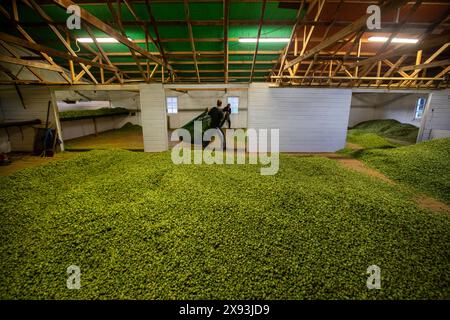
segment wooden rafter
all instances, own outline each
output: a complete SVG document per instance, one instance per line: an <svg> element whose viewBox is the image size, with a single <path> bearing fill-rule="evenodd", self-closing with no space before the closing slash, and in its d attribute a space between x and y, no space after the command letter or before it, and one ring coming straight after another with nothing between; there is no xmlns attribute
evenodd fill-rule
<svg viewBox="0 0 450 320"><path fill-rule="evenodd" d="M108 0L107 3L109 9L123 37L127 37L125 30L122 24L121 17L121 0L117 0L117 14L114 10L111 0ZM146 82L148 82L147 76L146 75L138 59L134 50L129 47L128 48L130 52L130 53L138 68ZM101 47L97 42L93 36L91 35L96 44L97 48L101 48ZM105 59L104 53L104 51L102 55ZM105 60L108 62L109 60L110 59Z"/></svg>
<svg viewBox="0 0 450 320"><path fill-rule="evenodd" d="M75 77L75 81L74 79L75 82L81 81L79 80L86 74L85 70L81 70ZM91 60L91 62L93 62L102 61L100 60L99 56L96 55L94 59ZM92 66L93 65L87 65L87 69L89 70ZM102 70L103 70L103 68L99 68ZM103 62L99 62L101 63Z"/></svg>
<svg viewBox="0 0 450 320"><path fill-rule="evenodd" d="M432 48L441 45L446 44L450 38L446 35L441 36L428 40L426 40L419 44L411 45L404 45L399 48L391 49L384 52L376 56L371 57L358 62L352 63L349 68L353 68L357 66L361 66L372 63L382 60L388 59L391 57L409 54L418 50L423 49L421 50Z"/></svg>
<svg viewBox="0 0 450 320"><path fill-rule="evenodd" d="M153 61L159 64L164 64L164 62L149 52L140 47L118 32L109 25L100 20L94 16L86 10L80 6L80 12L81 18L88 23L101 30L105 33L114 38L126 46ZM57 4L66 9L71 5L75 5L77 4L70 0L53 0L53 2Z"/></svg>
<svg viewBox="0 0 450 320"><path fill-rule="evenodd" d="M17 23L15 25L16 28L28 42L30 42L36 44L36 43L30 35L26 32L24 28ZM53 65L58 66L48 54L44 52L39 51L39 54L48 62ZM0 11L7 19L11 18L8 12L0 5ZM71 82L70 78L67 76L65 72L59 72L62 78L70 84Z"/></svg>
<svg viewBox="0 0 450 320"><path fill-rule="evenodd" d="M12 71L8 69L1 65L0 66L0 71L4 73L8 76L13 80L20 80L16 75L11 72Z"/></svg>
<svg viewBox="0 0 450 320"><path fill-rule="evenodd" d="M285 63L289 50L292 41L296 32L296 31L300 24L304 16L302 16L303 9L305 4L305 0L302 0L300 7L297 12L294 25L292 28L290 37L287 45L282 56L281 57L280 68L278 74L279 75L281 75L283 71L283 67ZM306 13L305 16L307 15Z"/></svg>
<svg viewBox="0 0 450 320"><path fill-rule="evenodd" d="M253 56L252 63L251 71L250 75L249 82L252 82L253 78L253 74L254 72L256 59L258 52L259 46L259 42L262 28L263 24L266 5L267 0L262 0L262 3L261 14L258 28L258 32L257 34L255 51Z"/></svg>
<svg viewBox="0 0 450 320"><path fill-rule="evenodd" d="M324 41L308 51L304 54L294 59L284 66L282 70L286 70L300 62L300 61L312 56L322 50L327 48L341 39L349 35L354 33L362 28L366 23L369 14L366 14L358 19L354 22L346 27L337 32ZM383 14L387 14L395 10L405 4L408 0L391 0L380 7Z"/></svg>
<svg viewBox="0 0 450 320"><path fill-rule="evenodd" d="M75 52L67 42L66 40L57 27L52 24L52 20L42 9L34 0L22 0L24 3L35 9L35 11L39 14L41 18L48 22L48 25L50 28L61 42L71 55L77 57L77 55ZM83 63L79 63L81 67L88 75L95 84L98 84L98 81L96 79Z"/></svg>
<svg viewBox="0 0 450 320"><path fill-rule="evenodd" d="M228 40L229 42L228 36L229 18L229 14L230 0L224 0L223 5L224 19L223 19L224 41L223 46L224 44L223 56L224 54L224 82L228 84L228 77L229 59Z"/></svg>
<svg viewBox="0 0 450 320"><path fill-rule="evenodd" d="M315 28L315 26L311 26L306 36L303 40L303 44L302 49L299 55L303 55L307 48ZM320 15L321 14L325 4L325 0L318 0L317 10L316 14L314 18L314 21L318 20ZM298 71L300 64L296 64L293 69L293 73L291 74L295 75ZM306 25L305 27L305 34L306 32Z"/></svg>
<svg viewBox="0 0 450 320"><path fill-rule="evenodd" d="M9 47L9 45L2 41L0 41L0 43L2 46L6 51L6 52L10 54L16 58L20 59L20 55L17 54L13 49ZM26 67L40 82L44 82L44 81L40 74L30 67L26 66ZM19 80L18 78L17 80Z"/></svg>
<svg viewBox="0 0 450 320"><path fill-rule="evenodd" d="M197 60L197 55L194 38L191 21L190 19L189 4L189 0L184 0L184 10L186 22L187 24L190 41L193 54L193 58L195 66L198 84L199 83L201 82L200 77L200 75Z"/></svg>
<svg viewBox="0 0 450 320"><path fill-rule="evenodd" d="M90 65L95 66L100 68L102 67L108 70L117 71L118 68L85 59L77 56L73 56L64 52L59 51L54 49L19 38L12 36L2 32L0 32L0 40L24 47L33 50L45 53L43 54L59 57L68 60L72 60L78 63L82 63L86 65Z"/></svg>
<svg viewBox="0 0 450 320"><path fill-rule="evenodd" d="M420 6L422 2L422 0L416 0L414 4L410 9L406 15L399 24L396 28L394 32L391 33L387 41L377 50L376 55L376 56L385 51L387 47L391 44L392 40L399 34L402 29L402 28L409 19L417 10ZM378 61L371 64L367 64L365 68L361 72L361 76L366 76L381 60Z"/></svg>
<svg viewBox="0 0 450 320"><path fill-rule="evenodd" d="M172 67L168 64L164 49L161 42L161 38L159 32L156 20L154 17L149 0L145 0L146 9L150 19L150 21L154 30L156 36L157 42L154 44L159 48L159 52L161 55L162 59L164 63L162 65L166 67L168 70L172 71Z"/></svg>
<svg viewBox="0 0 450 320"><path fill-rule="evenodd" d="M12 64L25 66L30 67L47 70L58 72L64 72L64 71L61 67L45 63L20 59L13 57L8 56L0 55L0 62L3 62Z"/></svg>
<svg viewBox="0 0 450 320"><path fill-rule="evenodd" d="M98 51L102 57L103 60L110 66L114 67L106 53L98 42L96 38L88 24L83 24L83 25L89 35L93 40L94 43L98 50ZM120 82L123 83L123 79L124 78L120 77L118 70L116 71L115 72L116 78L119 79ZM103 72L104 72L103 68L99 69ZM101 58L100 61L101 62L102 62Z"/></svg>
<svg viewBox="0 0 450 320"><path fill-rule="evenodd" d="M420 70L431 68L440 67L450 65L450 59L447 59L443 60L427 63L420 64L407 66L404 66L399 69L399 72L403 71L418 70L419 70L420 73ZM415 76L419 73L415 73L407 76Z"/></svg>

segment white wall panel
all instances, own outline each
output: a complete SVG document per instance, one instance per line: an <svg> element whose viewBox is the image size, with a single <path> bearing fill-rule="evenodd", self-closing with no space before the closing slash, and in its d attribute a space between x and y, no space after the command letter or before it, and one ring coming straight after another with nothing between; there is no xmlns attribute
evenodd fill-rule
<svg viewBox="0 0 450 320"><path fill-rule="evenodd" d="M168 150L167 119L165 101L165 93L162 84L142 84L140 87L140 93L141 113L144 141L144 152L158 152Z"/></svg>
<svg viewBox="0 0 450 320"><path fill-rule="evenodd" d="M248 128L267 129L275 128L280 130L280 151L287 152L333 152L344 147L345 145L351 98L351 89L318 89L296 88L269 88L267 84L255 84L250 85L248 101Z"/></svg>
<svg viewBox="0 0 450 320"><path fill-rule="evenodd" d="M51 99L50 90L44 86L36 86L28 85L26 86L20 86L20 91L23 97L26 109L22 106L18 94L13 86L0 86L0 101L1 117L3 121L24 120L40 119L45 125L48 103ZM11 151L32 151L34 142L35 131L33 127L22 127L22 132L18 127L12 127L8 128ZM3 128L0 132L2 142L9 139L6 133ZM49 119L55 128L52 111L50 108L50 114Z"/></svg>
<svg viewBox="0 0 450 320"><path fill-rule="evenodd" d="M444 90L442 91L435 91L431 93L429 99L422 121L418 137L418 141L423 141L438 138L450 137L450 90Z"/></svg>

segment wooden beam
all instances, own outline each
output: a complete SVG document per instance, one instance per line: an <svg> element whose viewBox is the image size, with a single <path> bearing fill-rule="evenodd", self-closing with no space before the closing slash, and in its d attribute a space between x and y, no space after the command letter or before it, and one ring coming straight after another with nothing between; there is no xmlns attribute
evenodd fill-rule
<svg viewBox="0 0 450 320"><path fill-rule="evenodd" d="M359 77L335 76L331 78L334 79L353 80L357 79L366 80L404 80L404 78L402 77L381 77L371 76ZM286 76L272 76L272 78L279 79L277 78L284 79L288 79L292 78L296 79L309 78L322 79L324 80L329 78L329 76L292 76L294 77ZM412 78L408 78L408 80L442 80L442 78L439 78L446 74L442 72L440 76L438 77L426 77ZM323 70L320 72L323 73Z"/></svg>
<svg viewBox="0 0 450 320"><path fill-rule="evenodd" d="M111 13L111 14L115 20L118 27L123 36L126 37L126 33L121 20L121 0L117 0L117 14L116 14L112 5L111 0L108 0L107 3L109 9ZM146 83L148 80L144 71L134 51L130 48L128 48L132 56L132 57L136 64L144 79L146 79ZM100 47L99 44L98 47Z"/></svg>
<svg viewBox="0 0 450 320"><path fill-rule="evenodd" d="M75 70L73 61L69 60L69 69L72 82L74 82L75 76ZM71 41L69 30L66 30L66 42L71 46L70 40Z"/></svg>
<svg viewBox="0 0 450 320"><path fill-rule="evenodd" d="M8 69L1 65L0 66L0 71L1 71L11 78L13 80L20 80L17 76L12 73L11 70Z"/></svg>
<svg viewBox="0 0 450 320"><path fill-rule="evenodd" d="M402 45L401 47L385 51L386 52L379 54L381 55L371 57L361 61L351 64L350 67L353 68L357 66L361 66L382 60L384 60L394 56L398 56L402 55L409 54L418 50L423 49L423 50L435 47L441 45L446 44L449 39L448 35L444 35L439 37L428 40L423 41L422 43L413 45L409 44Z"/></svg>
<svg viewBox="0 0 450 320"><path fill-rule="evenodd" d="M450 59L445 59L447 60L442 60L434 62L407 66L402 67L398 70L403 71L407 71L419 69L419 70L432 68L445 66L450 65ZM410 76L414 76L417 74L413 74Z"/></svg>
<svg viewBox="0 0 450 320"><path fill-rule="evenodd" d="M365 26L367 19L370 15L366 14L351 24L337 32L321 43L317 45L313 48L304 54L294 59L288 64L284 66L283 71L295 65L301 61L314 55L322 50L327 48L341 39L351 34L356 32ZM392 0L379 7L385 16L405 4L408 0Z"/></svg>
<svg viewBox="0 0 450 320"><path fill-rule="evenodd" d="M390 67L393 68L395 68L395 71L401 75L406 78L411 77L406 73L402 71L403 70L397 68L399 64L398 60L395 64L390 61L386 59L382 61ZM402 63L403 60L402 59L400 63Z"/></svg>
<svg viewBox="0 0 450 320"><path fill-rule="evenodd" d="M417 10L420 6L422 2L422 0L417 0L414 4L410 9L404 18L403 18L401 23L399 23L395 30L390 35L387 41L383 43L383 44L377 51L375 55L377 55L376 56L385 51L387 47L391 44L392 41L397 35L401 30L403 26L407 21ZM362 69L361 76L364 76L368 74L379 62L375 62L370 65L367 65L363 71ZM398 16L400 12L400 7L397 12Z"/></svg>
<svg viewBox="0 0 450 320"><path fill-rule="evenodd" d="M311 26L306 37L303 42L303 46L300 55L303 55L307 48L315 28L315 26ZM314 22L318 20L323 8L325 4L325 0L318 0L319 2L317 8L317 12L314 18ZM294 67L293 74L295 75L297 72L300 65L301 64L296 64ZM305 27L305 32L306 30L306 25ZM328 33L328 32L329 31L325 32Z"/></svg>
<svg viewBox="0 0 450 320"><path fill-rule="evenodd" d="M150 75L150 79L153 78L154 75L159 66L160 65L155 65L155 66Z"/></svg>
<svg viewBox="0 0 450 320"><path fill-rule="evenodd" d="M34 0L23 0L23 2L27 4L31 7L35 9L41 17L42 18L48 22L48 25L65 47L71 55L77 57L77 55L57 28L57 27L51 24L53 22L51 18L46 14ZM80 63L81 68L86 72L94 83L97 84L98 82L96 79L89 71L83 63Z"/></svg>
<svg viewBox="0 0 450 320"><path fill-rule="evenodd" d="M190 20L189 4L189 0L184 0L184 10L185 18L187 23L188 31L190 39L191 46L193 53L193 60L194 60L198 83L200 83L201 82L197 60L197 54L195 46L194 38L193 34L192 27Z"/></svg>
<svg viewBox="0 0 450 320"><path fill-rule="evenodd" d="M105 81L104 74L104 69L102 68L100 68L100 76L101 82L103 85ZM102 63L102 61L100 58L100 63Z"/></svg>
<svg viewBox="0 0 450 320"><path fill-rule="evenodd" d="M427 86L431 85L433 81L440 80L442 79L439 79L450 72L450 66L447 66L446 68L439 73L432 79L427 82L426 85ZM418 79L416 80L420 80L421 78L416 78ZM426 79L424 78L422 78L422 79Z"/></svg>
<svg viewBox="0 0 450 320"><path fill-rule="evenodd" d="M23 47L54 56L56 56L68 60L72 60L78 63L82 63L86 65L90 65L98 67L102 67L107 70L116 71L117 68L85 59L80 57L73 56L69 54L44 46L19 38L12 36L2 32L0 32L0 40L18 45Z"/></svg>
<svg viewBox="0 0 450 320"><path fill-rule="evenodd" d="M94 43L98 50L100 54L109 66L113 66L114 67L106 53L98 42L96 38L88 24L84 23L83 25L86 30L91 38L92 38ZM117 78L121 83L124 80L120 76L118 71L115 71ZM99 69L104 72L104 69L102 68ZM100 63L102 63L102 61L100 58Z"/></svg>
<svg viewBox="0 0 450 320"><path fill-rule="evenodd" d="M304 17L302 17L302 12L305 4L305 0L302 0L300 7L297 12L294 25L292 28L290 38L282 56L281 57L280 68L278 74L279 75L281 75L283 71L283 67L284 65L289 51L290 45L297 29L301 22Z"/></svg>
<svg viewBox="0 0 450 320"><path fill-rule="evenodd" d="M8 56L0 55L0 62L2 62L19 65L30 67L58 72L64 72L64 71L61 67L44 63L39 62L20 59L13 57Z"/></svg>
<svg viewBox="0 0 450 320"><path fill-rule="evenodd" d="M36 43L32 38L25 30L25 29L18 24L15 24L15 26L20 33L30 42L32 43ZM43 58L53 65L57 65L49 55L44 52L39 52ZM8 12L0 5L0 11L7 19L11 19L11 18ZM69 83L71 83L71 81L65 72L60 72L60 74L63 79ZM33 73L38 79L42 79L39 77Z"/></svg>
<svg viewBox="0 0 450 320"><path fill-rule="evenodd" d="M431 62L443 52L450 46L450 41L443 45L430 56L422 65L423 66L430 65ZM411 77L415 76L421 71L419 70L424 68L415 68L413 69L418 69L411 74Z"/></svg>
<svg viewBox="0 0 450 320"><path fill-rule="evenodd" d="M15 50L11 49L9 45L6 43L2 41L0 41L0 43L5 50L10 54L16 58L20 59L21 58L19 54L17 54ZM45 82L44 81L40 74L36 72L36 71L29 67L25 67L41 82ZM38 56L35 56L41 60L42 58Z"/></svg>
<svg viewBox="0 0 450 320"><path fill-rule="evenodd" d="M228 40L229 42L228 36L229 16L229 12L230 0L224 0L223 5L224 18L223 20L224 40L224 48L223 52L224 56L224 82L228 84L228 75L229 59Z"/></svg>
<svg viewBox="0 0 450 320"><path fill-rule="evenodd" d="M255 63L258 52L259 46L259 41L263 24L266 5L267 0L262 0L262 3L261 14L258 29L255 51L253 56L252 63L251 71L250 75L249 82L252 82L254 70L255 68Z"/></svg>
<svg viewBox="0 0 450 320"><path fill-rule="evenodd" d="M164 65L168 70L172 70L172 67L168 64L166 55L163 47L161 43L161 39L158 28L158 24L155 19L150 5L149 0L145 0L146 9L148 14L156 36L157 42L155 45L157 44L158 49L164 63L161 65Z"/></svg>
<svg viewBox="0 0 450 320"><path fill-rule="evenodd" d="M81 70L79 74L75 76L75 82L77 82L83 77L86 72L85 70ZM91 61L94 62L98 61L100 60L99 56L95 56L95 58ZM89 70L92 66L93 65L87 65L87 69ZM102 69L103 71L103 68L99 68Z"/></svg>
<svg viewBox="0 0 450 320"><path fill-rule="evenodd" d="M107 24L102 21L91 14L86 10L80 6L80 18L99 29L110 36L116 39L123 44L129 48L139 53L153 61L159 64L165 64L162 60L153 55L139 46L135 44L126 37L122 35ZM53 2L57 4L66 9L71 5L75 5L77 4L70 0L53 0Z"/></svg>
<svg viewBox="0 0 450 320"><path fill-rule="evenodd" d="M136 12L129 0L123 0L126 6L135 19L139 24L145 33L146 37L145 41L147 44L149 39L161 53L161 49L153 37L148 31L148 25L146 21L142 21ZM134 40L135 44L137 42L135 38ZM149 51L148 48L147 46L147 51Z"/></svg>

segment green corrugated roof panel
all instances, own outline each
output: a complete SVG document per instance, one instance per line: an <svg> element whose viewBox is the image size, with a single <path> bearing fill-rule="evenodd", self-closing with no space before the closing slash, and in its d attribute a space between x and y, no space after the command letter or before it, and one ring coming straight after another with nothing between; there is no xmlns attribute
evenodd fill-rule
<svg viewBox="0 0 450 320"><path fill-rule="evenodd" d="M206 6L205 3L189 3L190 19L193 20L212 20L223 19L223 4L219 2L214 3L208 3Z"/></svg>
<svg viewBox="0 0 450 320"><path fill-rule="evenodd" d="M194 64L181 64L176 61L193 61L187 25L181 24L159 24L157 28L162 39L185 39L184 41L166 42L162 43L164 51L172 53L179 51L188 52L184 55L171 55L169 59L172 63L174 69L192 71L192 73L181 73L178 77L196 77ZM228 37L233 39L245 37L256 37L258 32L258 23L261 14L262 2L247 2L231 1L230 6L229 20L255 20L254 25L229 25ZM18 1L20 21L35 24L25 28L35 41L64 52L68 52L48 26L41 25L44 21L38 14L22 2ZM232 61L246 61L251 62L256 45L252 43L240 43L236 41L228 41L230 77L237 76L249 76L249 72L232 72L232 70L251 70L251 64L233 64ZM223 21L223 2L190 2L189 7L191 21L201 21L210 20ZM151 3L150 6L156 21L167 20L185 21L184 3L164 2ZM271 69L273 65L272 60L277 60L281 51L285 49L286 43L260 43L256 61L268 61L268 63L255 65L256 69ZM298 9L290 9L278 8L278 2L267 2L264 20L289 20L293 24ZM224 34L223 25L192 25L194 39L209 38L222 39ZM208 61L216 64L199 64L200 71L213 70L223 70L224 55L199 54L196 60L200 62ZM80 5L102 21L112 23L114 19L106 3L92 5ZM273 25L264 25L261 31L261 37L289 37L292 29L292 25L283 26ZM56 5L47 4L41 6L48 16L56 22L64 22L68 16L64 9ZM212 51L222 53L225 47L222 41L195 41L195 49L199 52ZM156 39L154 29L150 22L146 3L130 3L141 20L148 22L148 31L152 37ZM141 26L137 25L124 24L126 36L134 40L145 40L145 33ZM129 48L119 43L101 44L102 49L107 52L129 53ZM122 1L121 10L121 17L123 21L131 21L135 20L127 6ZM131 56L110 56L111 62L134 62ZM89 37L88 33L84 29L71 31L75 37ZM80 51L74 42L71 47L82 55L89 52L80 46ZM124 66L120 65L120 69L125 71L132 70L138 70L135 65ZM102 37L110 37L102 32L92 27L95 36ZM3 5L8 12L12 12L11 1L5 1ZM12 27L6 32L19 37L23 37ZM223 76L223 73L211 73L203 72L202 76ZM157 48L149 41L149 51L156 52ZM67 66L67 60L55 58L57 62ZM135 43L141 48L146 49L146 43ZM247 51L249 54L232 54L236 51ZM112 0L112 5L115 11L118 4ZM275 54L260 54L265 51L273 51ZM268 73L255 72L254 75L268 75ZM95 44L90 43L90 47L97 51ZM98 72L98 68L92 68L93 72ZM112 26L118 30L114 22ZM78 71L79 66L74 64ZM93 58L84 55L82 57Z"/></svg>

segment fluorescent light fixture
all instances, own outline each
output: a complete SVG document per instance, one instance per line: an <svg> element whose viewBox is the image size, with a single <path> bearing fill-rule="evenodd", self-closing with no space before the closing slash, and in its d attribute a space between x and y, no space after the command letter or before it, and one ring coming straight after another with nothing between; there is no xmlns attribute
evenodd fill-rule
<svg viewBox="0 0 450 320"><path fill-rule="evenodd" d="M99 43L119 43L119 41L117 39L108 37L97 37L96 40ZM89 38L77 38L77 41L81 43L92 43L94 42L92 38L88 37ZM132 39L128 38L128 40L132 41Z"/></svg>
<svg viewBox="0 0 450 320"><path fill-rule="evenodd" d="M407 43L414 44L418 42L418 39L404 38L393 38L391 42L394 43ZM384 42L388 41L389 37L372 36L368 38L369 41L374 42Z"/></svg>
<svg viewBox="0 0 450 320"><path fill-rule="evenodd" d="M260 38L259 41L261 43L287 43L289 42L289 38ZM255 43L257 42L257 38L239 38L239 42L244 43Z"/></svg>

